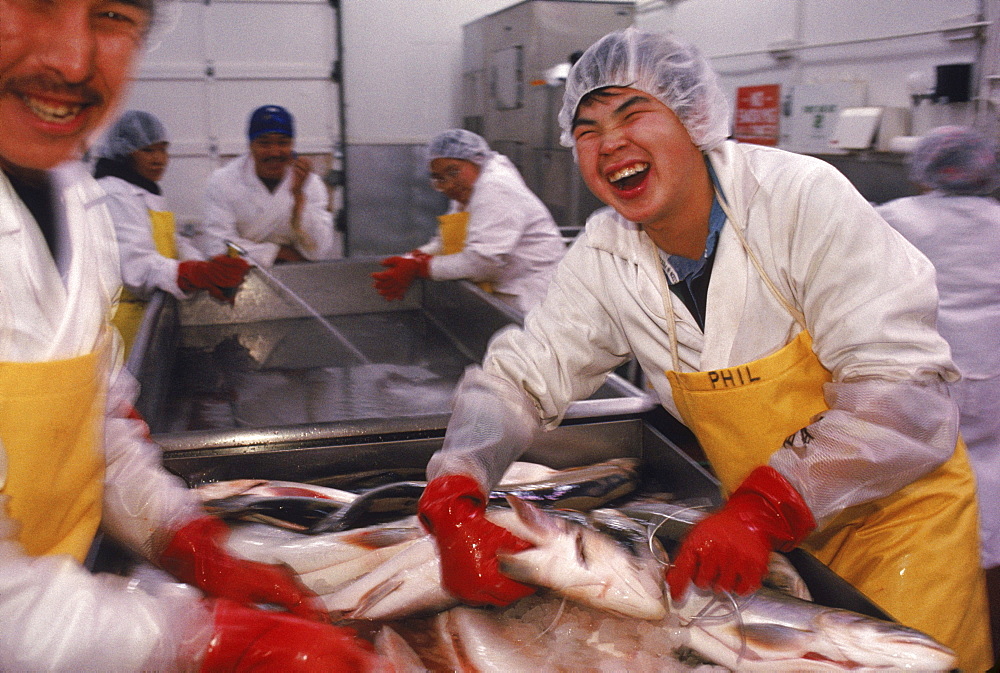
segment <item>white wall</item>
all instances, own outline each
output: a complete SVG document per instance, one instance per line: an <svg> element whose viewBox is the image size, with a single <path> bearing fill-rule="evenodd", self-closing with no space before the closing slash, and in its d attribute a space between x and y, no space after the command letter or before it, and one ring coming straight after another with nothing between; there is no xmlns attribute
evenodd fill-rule
<svg viewBox="0 0 1000 673"><path fill-rule="evenodd" d="M768 54L740 55L789 42L812 45L877 38L927 31L975 21L980 10L980 0L755 0L746 3L727 0L646 0L635 22L645 28L671 30L699 47L716 67L731 98L737 86L779 83L783 89L799 84L860 83L865 93L864 105L911 108L910 78L922 79L933 87L935 65L980 61L978 42L967 39L951 40L941 33L792 51L790 59L780 62ZM914 121L917 132L942 123L976 123L977 107L980 126L992 125L982 115L995 116L985 105L927 106L916 113Z"/></svg>
<svg viewBox="0 0 1000 673"><path fill-rule="evenodd" d="M461 90L462 25L515 4L521 0L342 0L346 54L344 58L348 138L349 144L396 144L421 143L442 130L460 124L457 97Z"/></svg>
<svg viewBox="0 0 1000 673"><path fill-rule="evenodd" d="M290 106L300 122L300 151L313 154L322 168L334 163L339 131L338 98L327 76L336 54L335 14L326 0L172 0L180 18L173 30L158 38L158 47L145 57L128 106L149 110L163 118L172 136L175 157L163 187L182 222L201 217L201 189L210 170L245 146L245 120L252 107L273 102ZM767 55L725 56L762 49L788 39L810 44L941 28L948 20L961 20L977 12L981 1L996 9L1000 0L640 0L637 23L644 27L674 30L695 43L712 59L730 93L739 85L777 83L786 86L818 82L864 81L869 105L909 106L908 76L914 72L932 73L935 64L979 60L974 41L948 41L938 34L851 46L797 51L791 60L779 63ZM419 145L444 128L460 125L462 25L514 5L522 0L341 0L347 139L351 145ZM215 69L214 78L204 77L207 65Z"/></svg>

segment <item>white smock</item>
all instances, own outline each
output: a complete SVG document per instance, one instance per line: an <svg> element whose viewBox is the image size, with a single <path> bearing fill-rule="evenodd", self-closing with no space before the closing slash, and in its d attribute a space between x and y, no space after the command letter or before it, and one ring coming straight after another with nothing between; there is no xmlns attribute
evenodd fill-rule
<svg viewBox="0 0 1000 673"><path fill-rule="evenodd" d="M291 191L292 170L288 170L274 192L269 191L257 175L251 154L243 154L211 174L206 190L206 210L197 244L208 257L226 253L225 241L230 240L244 248L255 261L265 266L272 266L282 245L293 246L306 260L317 261L332 258L334 251L334 232L332 215L328 208L329 195L322 181L314 172L308 175L303 186L305 200L299 224L308 241L299 239L293 232L291 225L293 198Z"/></svg>
<svg viewBox="0 0 1000 673"><path fill-rule="evenodd" d="M542 427L555 428L570 402L590 396L613 370L634 356L666 409L677 416L665 370L706 371L747 363L773 353L790 342L802 328L761 280L765 275L803 316L817 355L834 380L823 388L829 411L807 427L808 444L798 440L774 452L769 461L803 496L820 525L846 507L890 494L943 464L955 449L958 415L944 382L958 378L946 341L935 330L936 293L931 263L885 223L842 174L821 160L766 147L726 142L707 153L725 196L763 273L754 269L729 222L721 231L709 289L704 333L681 301L672 301L673 316L666 316L661 286L664 266L640 228L608 208L595 213L560 265L543 302L527 318L523 329L511 328L494 337L481 367L470 368L461 382L442 450L430 459L428 478L447 473L466 473L485 485L493 484ZM669 322L675 320L680 362L672 362ZM677 274L667 265L668 280Z"/></svg>
<svg viewBox="0 0 1000 673"><path fill-rule="evenodd" d="M558 228L544 204L526 185L516 168L507 157L495 153L483 163L466 210L470 214L463 251L454 254L440 255L443 245L439 235L419 249L434 256L430 263L430 278L437 280L465 279L491 284L494 295L525 313L541 301L557 265L564 255L566 248ZM448 213L460 212L461 208L457 202L451 201Z"/></svg>
<svg viewBox="0 0 1000 673"><path fill-rule="evenodd" d="M107 205L115 227L119 248L123 285L137 298L148 299L155 290L161 289L180 299L189 296L179 288L177 281L179 261L192 260L204 260L205 256L183 236L175 235L178 254L178 260L165 257L158 252L153 236L149 212L165 212L169 210L166 201L163 197L115 176L106 176L97 180L109 197Z"/></svg>
<svg viewBox="0 0 1000 673"><path fill-rule="evenodd" d="M212 632L212 619L196 591L168 583L153 588L157 596L140 589L140 582L113 575L95 575L68 556L28 556L16 539L16 524L8 517L6 496L0 496L0 615L0 670L177 670L189 666L204 649ZM42 233L4 175L0 173L0 326L0 361L39 362L75 357L92 352L107 327L120 286L119 262L105 193L80 163L72 163L54 171L57 208L66 214L59 224L61 245L69 250L61 275L52 259ZM163 535L202 514L200 507L181 481L162 470L158 448L143 439L144 424L120 416L137 393L135 380L121 367L120 351L111 370L105 431L106 464L102 524L103 531L147 558L166 543ZM5 455L0 445L0 482L5 476Z"/></svg>
<svg viewBox="0 0 1000 673"><path fill-rule="evenodd" d="M951 346L953 360L964 378L951 384L952 395L959 407L961 433L968 447L970 460L976 476L980 510L983 566L988 568L1000 565L1000 275L997 271L997 261L1000 257L1000 203L990 197L946 194L936 191L921 195L897 199L876 209L889 223L928 257L936 269L939 298L938 328Z"/></svg>

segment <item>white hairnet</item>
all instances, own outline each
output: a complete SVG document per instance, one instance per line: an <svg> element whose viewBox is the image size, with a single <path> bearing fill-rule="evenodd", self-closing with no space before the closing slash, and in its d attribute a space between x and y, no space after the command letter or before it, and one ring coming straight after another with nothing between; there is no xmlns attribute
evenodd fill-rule
<svg viewBox="0 0 1000 673"><path fill-rule="evenodd" d="M643 31L630 27L609 34L587 49L570 71L558 120L562 130L561 143L568 148L576 145L570 130L580 101L588 92L607 87L630 87L652 95L672 110L686 128L694 144L704 151L715 147L730 135L730 115L729 104L718 83L718 77L705 58L692 46L681 42L671 35Z"/></svg>
<svg viewBox="0 0 1000 673"><path fill-rule="evenodd" d="M1000 187L1000 169L997 143L970 127L958 126L942 126L932 130L919 141L909 160L910 178L917 184L955 194L975 195L988 194Z"/></svg>
<svg viewBox="0 0 1000 673"><path fill-rule="evenodd" d="M426 149L427 161L430 162L437 158L449 158L466 160L481 166L494 154L485 139L475 133L462 129L451 129L434 137L428 144Z"/></svg>
<svg viewBox="0 0 1000 673"><path fill-rule="evenodd" d="M135 110L128 110L121 115L106 133L99 151L100 156L112 159L123 160L136 151L156 143L166 141L167 137L166 129L160 121L151 113Z"/></svg>

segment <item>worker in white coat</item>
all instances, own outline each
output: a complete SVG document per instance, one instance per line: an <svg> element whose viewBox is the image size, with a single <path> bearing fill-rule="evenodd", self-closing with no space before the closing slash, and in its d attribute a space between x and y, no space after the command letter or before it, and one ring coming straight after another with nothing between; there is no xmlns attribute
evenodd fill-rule
<svg viewBox="0 0 1000 673"><path fill-rule="evenodd" d="M1000 203L990 195L1000 186L997 143L970 127L948 126L935 129L922 138L909 159L909 178L922 189L922 194L890 201L877 209L884 219L927 256L935 266L939 299L938 328L950 345L953 358L963 378L948 385L960 411L960 428L976 478L980 512L981 550L991 595L1000 595L1000 275L997 271L997 261L1000 257ZM995 644L1000 636L1000 614L993 614Z"/></svg>
<svg viewBox="0 0 1000 673"><path fill-rule="evenodd" d="M105 193L79 160L70 161L120 101L154 15L154 3L128 0L54 0L42 4L0 0L0 293L0 671L250 670L259 665L277 670L331 670L335 664L354 670L370 668L372 654L352 633L320 622L326 616L311 593L301 588L284 568L238 560L225 551L226 524L207 514L184 484L161 468L159 450L145 438L145 423L131 417L135 383L121 366L120 342L109 322L121 284L116 241ZM92 574L83 564L98 528L185 583L145 583L137 578ZM252 607L267 602L281 611Z"/></svg>
<svg viewBox="0 0 1000 673"><path fill-rule="evenodd" d="M173 213L168 208L159 185L169 160L167 131L158 118L147 112L131 109L122 114L107 132L99 149L94 175L109 197L107 203L115 228L120 251L122 280L125 286L113 321L124 341L127 355L131 348L149 298L155 290L162 290L184 300L197 290L206 290L220 301L232 301L236 290L242 282L249 266L243 258L220 255L207 261L187 237L177 235Z"/></svg>
<svg viewBox="0 0 1000 673"><path fill-rule="evenodd" d="M504 603L532 591L499 573L496 554L526 545L484 518L485 494L541 429L557 427L571 401L590 396L616 367L635 357L665 408L694 431L729 500L690 531L666 576L673 598L682 600L691 581L699 587L746 593L759 586L771 551L803 546L901 622L928 633L958 652L963 670L986 670L991 664L983 576L979 563L974 483L946 384L958 378L947 344L935 329L936 292L932 265L885 222L841 174L823 161L766 147L729 142L729 107L711 67L697 51L669 36L630 28L604 37L586 51L570 72L559 118L564 145L573 146L584 181L610 208L594 213L560 265L545 298L520 327L496 335L480 366L469 368L459 387L442 449L432 457L418 512L441 551L442 579L450 592L470 603Z"/></svg>
<svg viewBox="0 0 1000 673"><path fill-rule="evenodd" d="M516 168L508 158L491 150L484 138L463 129L451 129L431 139L426 149L432 185L450 199L448 214L440 216L438 233L426 244L408 254L388 257L381 263L388 269L373 274L376 289L388 300L401 299L415 278L438 280L469 279L524 314L541 300L557 265L565 253L565 243L547 208L527 186Z"/></svg>
<svg viewBox="0 0 1000 673"><path fill-rule="evenodd" d="M329 194L322 180L313 172L309 160L294 153L295 126L291 113L279 105L266 105L253 110L248 126L249 151L213 172L207 185L205 217L197 237L204 252L209 256L227 253L225 241L232 241L245 250L251 261L265 267L284 262L315 261L333 258L335 237L332 215L328 208Z"/></svg>

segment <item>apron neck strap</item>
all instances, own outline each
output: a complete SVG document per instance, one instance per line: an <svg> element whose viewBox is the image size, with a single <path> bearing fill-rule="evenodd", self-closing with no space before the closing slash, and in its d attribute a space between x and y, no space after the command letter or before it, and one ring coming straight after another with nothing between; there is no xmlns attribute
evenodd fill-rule
<svg viewBox="0 0 1000 673"><path fill-rule="evenodd" d="M806 329L805 315L790 303L779 291L773 282L765 272L761 263L749 246L741 229L734 219L729 206L724 197L717 191L719 197L718 201L724 212L731 228L758 274L774 297L788 312L792 316L802 329ZM654 242L647 235L648 245L652 257L662 299L667 323L670 342L670 349L674 370L680 371L679 349L678 344L676 322L674 315L672 294L667 283L662 259Z"/></svg>

